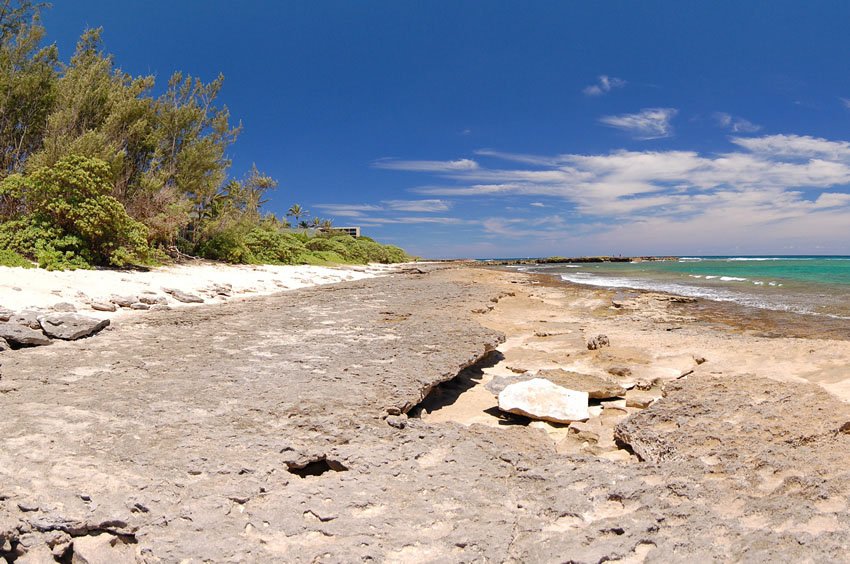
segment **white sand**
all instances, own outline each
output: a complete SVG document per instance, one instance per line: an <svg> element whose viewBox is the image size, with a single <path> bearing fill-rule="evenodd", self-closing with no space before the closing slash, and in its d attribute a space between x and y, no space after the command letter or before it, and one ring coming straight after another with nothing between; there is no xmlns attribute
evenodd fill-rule
<svg viewBox="0 0 850 564"><path fill-rule="evenodd" d="M29 310L50 310L56 303L72 303L80 313L94 317L107 318L144 312L120 308L115 312L92 311L90 304L94 302L108 303L111 296L138 296L146 294L165 297L171 307L194 305L181 303L163 291L164 288L179 290L202 297L207 304L219 303L239 297L268 294L305 287L373 277L392 271L397 266L379 265L336 267L297 266L252 266L202 263L158 268L146 272L109 270L48 271L41 269L31 269L0 267L0 307L17 312ZM213 286L226 284L233 286L230 297L216 296Z"/></svg>

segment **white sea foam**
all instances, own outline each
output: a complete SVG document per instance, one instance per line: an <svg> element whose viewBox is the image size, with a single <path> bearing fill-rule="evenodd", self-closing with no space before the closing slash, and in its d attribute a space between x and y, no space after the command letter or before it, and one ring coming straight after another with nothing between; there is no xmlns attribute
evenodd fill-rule
<svg viewBox="0 0 850 564"><path fill-rule="evenodd" d="M720 279L722 281L746 281L749 279L745 278L727 276L721 276Z"/></svg>
<svg viewBox="0 0 850 564"><path fill-rule="evenodd" d="M602 277L583 272L572 274L559 274L560 278L565 281L579 284L609 288L627 288L659 292L723 302L731 302L755 308L804 314L823 315L812 310L801 304L792 304L773 301L766 297L718 288L701 287L671 282L665 282L618 277ZM772 286L781 287L782 283L770 282ZM827 314L831 317L846 318L832 314Z"/></svg>

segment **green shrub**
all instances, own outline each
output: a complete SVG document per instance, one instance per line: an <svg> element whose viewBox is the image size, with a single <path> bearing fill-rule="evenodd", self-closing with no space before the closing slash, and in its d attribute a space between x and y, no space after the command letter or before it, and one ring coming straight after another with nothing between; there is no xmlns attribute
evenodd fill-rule
<svg viewBox="0 0 850 564"><path fill-rule="evenodd" d="M220 231L209 237L198 247L197 254L202 257L207 259L240 264L250 264L255 262L253 254L246 244L245 240L246 236L244 228L234 226Z"/></svg>
<svg viewBox="0 0 850 564"><path fill-rule="evenodd" d="M8 250L0 250L0 266L13 267L30 268L34 267L33 263L16 252Z"/></svg>
<svg viewBox="0 0 850 564"><path fill-rule="evenodd" d="M273 227L258 226L251 230L246 237L246 244L253 254L255 261L259 263L276 264L293 264L298 256L308 251L301 238L294 234L279 231Z"/></svg>
<svg viewBox="0 0 850 564"><path fill-rule="evenodd" d="M102 160L78 156L71 156L60 160L50 167L42 167L25 176L16 174L8 177L0 183L0 196L19 199L27 203L28 215L19 220L4 222L0 228L0 247L37 260L40 266L47 268L89 268L93 266L125 266L149 261L151 256L146 227L129 216L121 203L111 195L112 186L108 165Z"/></svg>

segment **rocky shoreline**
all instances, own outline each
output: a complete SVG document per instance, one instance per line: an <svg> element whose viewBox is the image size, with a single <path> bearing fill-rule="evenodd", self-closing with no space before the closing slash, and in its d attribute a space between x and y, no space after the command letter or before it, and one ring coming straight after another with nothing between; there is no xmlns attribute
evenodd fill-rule
<svg viewBox="0 0 850 564"><path fill-rule="evenodd" d="M684 305L650 294L614 307L611 292L542 283L532 275L470 268L420 268L396 274L228 303L119 318L98 337L0 353L0 557L16 562L85 561L135 562L218 561L554 562L740 560L844 560L848 550L850 474L844 463L850 407L842 400L850 389L842 370L850 358L847 341L769 338L710 327ZM576 424L537 421L498 409L499 388L542 376L587 390L588 420Z"/></svg>

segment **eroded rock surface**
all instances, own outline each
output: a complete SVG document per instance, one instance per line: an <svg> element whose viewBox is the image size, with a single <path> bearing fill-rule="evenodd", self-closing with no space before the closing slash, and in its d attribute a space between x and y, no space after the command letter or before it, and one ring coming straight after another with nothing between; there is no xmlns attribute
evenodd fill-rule
<svg viewBox="0 0 850 564"><path fill-rule="evenodd" d="M842 561L848 552L850 476L846 463L850 434L840 431L850 419L850 408L813 386L758 379L720 379L694 374L669 385L666 397L619 426L619 436L647 461L637 464L560 454L544 431L514 423L499 428L438 424L401 416L435 385L482 356L502 339L498 333L481 328L472 316L508 285L495 273L441 270L320 287L220 306L152 313L92 339L16 351L3 359L0 428L0 557L32 552L72 561L75 544L119 558L129 549L140 562L215 561L290 562L388 561L495 562L706 561ZM597 432L592 426L576 426L577 434ZM601 412L623 412L611 402Z"/></svg>

